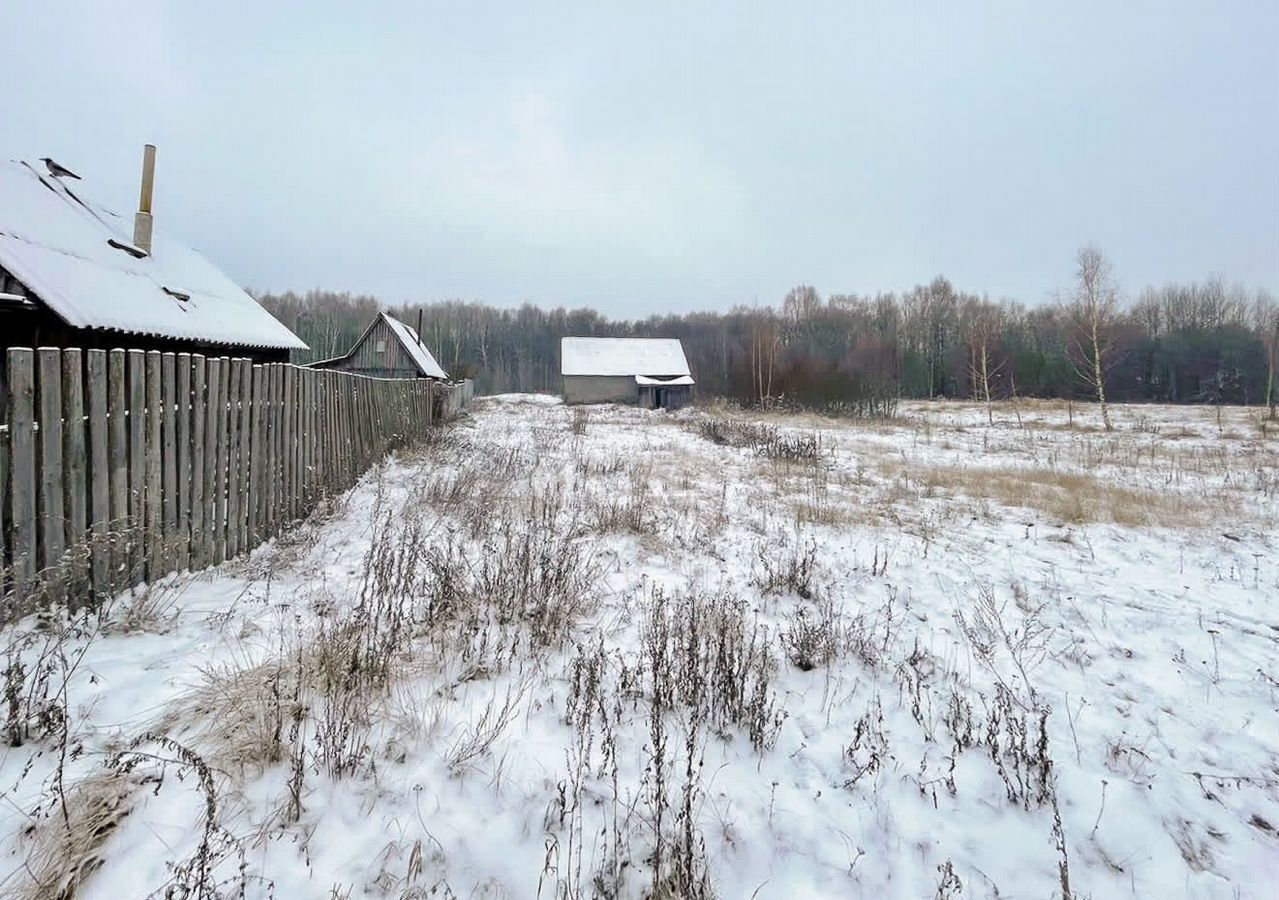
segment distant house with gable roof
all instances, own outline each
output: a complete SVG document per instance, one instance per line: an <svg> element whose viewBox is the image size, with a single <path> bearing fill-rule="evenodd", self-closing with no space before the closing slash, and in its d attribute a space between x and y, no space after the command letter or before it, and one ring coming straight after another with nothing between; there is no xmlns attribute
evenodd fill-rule
<svg viewBox="0 0 1279 900"><path fill-rule="evenodd" d="M646 408L676 409L691 402L695 383L679 339L630 338L563 337L561 343L561 364L564 398L567 403L598 403L615 402L636 404Z"/></svg>
<svg viewBox="0 0 1279 900"><path fill-rule="evenodd" d="M425 378L445 381L448 376L421 340L417 331L405 323L382 311L371 323L349 351L341 356L310 363L311 367L337 370L374 377L389 378Z"/></svg>

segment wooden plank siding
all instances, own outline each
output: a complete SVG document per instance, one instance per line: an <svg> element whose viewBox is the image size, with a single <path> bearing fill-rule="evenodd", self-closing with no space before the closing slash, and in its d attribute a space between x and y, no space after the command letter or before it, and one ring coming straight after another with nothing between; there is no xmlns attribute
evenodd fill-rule
<svg viewBox="0 0 1279 900"><path fill-rule="evenodd" d="M400 341L393 333L389 324L380 315L348 355L335 360L321 362L317 365L325 369L382 378L415 378L420 376L419 369Z"/></svg>
<svg viewBox="0 0 1279 900"><path fill-rule="evenodd" d="M464 385L445 386L426 379L383 379L284 364L140 350L8 349L6 378L0 403L0 580L0 619L23 613L44 597L92 602L174 571L195 570L247 552L311 513L324 499L350 488L383 454L422 438L432 426L436 401L445 393L445 408L460 408L469 396Z"/></svg>

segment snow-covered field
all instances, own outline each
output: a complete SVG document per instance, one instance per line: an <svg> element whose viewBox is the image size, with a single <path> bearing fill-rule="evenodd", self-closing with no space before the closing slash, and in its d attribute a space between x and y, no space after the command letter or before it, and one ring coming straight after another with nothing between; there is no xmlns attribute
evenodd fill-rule
<svg viewBox="0 0 1279 900"><path fill-rule="evenodd" d="M894 423L841 423L809 417L753 418L730 411L567 408L541 397L484 399L434 446L392 459L286 539L212 571L173 578L90 617L32 616L4 632L7 746L0 758L0 895L19 897L794 897L1273 898L1279 867L1279 429L1262 431L1257 410L1118 406L1114 433L1101 431L1096 408L1042 402L996 407L993 427L978 404L905 404Z"/></svg>

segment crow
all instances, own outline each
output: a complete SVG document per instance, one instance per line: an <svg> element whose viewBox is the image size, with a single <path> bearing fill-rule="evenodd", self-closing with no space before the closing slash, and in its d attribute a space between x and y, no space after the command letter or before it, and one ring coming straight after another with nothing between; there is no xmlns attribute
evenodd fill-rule
<svg viewBox="0 0 1279 900"><path fill-rule="evenodd" d="M81 180L79 176L50 158L46 157L39 160L44 163L50 175L60 178L65 177L77 180Z"/></svg>

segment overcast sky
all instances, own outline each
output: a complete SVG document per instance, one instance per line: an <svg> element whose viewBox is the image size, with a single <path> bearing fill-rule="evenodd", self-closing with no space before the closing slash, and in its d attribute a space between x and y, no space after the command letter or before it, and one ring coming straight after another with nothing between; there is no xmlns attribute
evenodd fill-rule
<svg viewBox="0 0 1279 900"><path fill-rule="evenodd" d="M199 2L2 0L0 11L5 76L0 91L0 141L6 158L53 157L84 175L90 196L126 213L135 205L142 143L157 143L156 226L199 248L248 287L276 290L322 287L375 294L388 301L465 298L501 304L592 305L617 317L778 301L790 286L807 281L824 293L905 289L943 273L962 289L1036 302L1069 283L1076 247L1093 240L1111 256L1124 289L1212 275L1279 290L1279 2L1253 2L767 3L507 3Z"/></svg>

